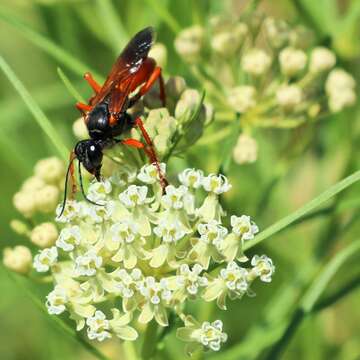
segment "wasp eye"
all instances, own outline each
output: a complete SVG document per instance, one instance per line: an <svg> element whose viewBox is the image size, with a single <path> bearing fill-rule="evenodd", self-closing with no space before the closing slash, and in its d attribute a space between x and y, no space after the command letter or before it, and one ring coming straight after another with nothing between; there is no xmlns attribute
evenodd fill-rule
<svg viewBox="0 0 360 360"><path fill-rule="evenodd" d="M102 149L95 143L89 145L87 153L89 162L92 166L94 168L96 168L101 165L103 155L102 153Z"/></svg>

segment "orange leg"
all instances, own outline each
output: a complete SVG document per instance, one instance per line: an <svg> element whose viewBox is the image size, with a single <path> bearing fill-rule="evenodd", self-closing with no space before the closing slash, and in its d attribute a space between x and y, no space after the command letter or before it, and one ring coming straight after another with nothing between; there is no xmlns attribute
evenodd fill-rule
<svg viewBox="0 0 360 360"><path fill-rule="evenodd" d="M144 94L148 92L155 82L157 80L159 80L160 90L160 98L162 102L163 107L166 103L166 99L164 81L162 75L162 71L160 67L155 67L155 68L146 82L141 88L139 92L139 97L143 96Z"/></svg>
<svg viewBox="0 0 360 360"><path fill-rule="evenodd" d="M77 102L76 105L75 105L78 110L84 113L85 112L91 111L93 107L90 105L79 102Z"/></svg>
<svg viewBox="0 0 360 360"><path fill-rule="evenodd" d="M69 167L71 182L71 198L74 198L74 195L77 191L76 181L74 171L74 160L76 157L74 152L73 150L70 154L70 160L69 158L70 163Z"/></svg>
<svg viewBox="0 0 360 360"><path fill-rule="evenodd" d="M100 84L98 84L89 71L84 74L84 79L85 79L96 94L99 93L102 87Z"/></svg>
<svg viewBox="0 0 360 360"><path fill-rule="evenodd" d="M160 181L164 192L168 183L164 175L162 174L159 163L154 146L150 137L147 132L141 119L137 118L136 120L135 118L135 124L140 130L148 146L149 147L144 149L146 152L150 160L156 167L159 174Z"/></svg>

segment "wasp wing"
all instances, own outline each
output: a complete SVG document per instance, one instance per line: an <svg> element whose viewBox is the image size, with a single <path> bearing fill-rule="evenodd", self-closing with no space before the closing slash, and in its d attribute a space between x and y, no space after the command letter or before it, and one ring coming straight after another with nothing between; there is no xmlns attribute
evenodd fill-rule
<svg viewBox="0 0 360 360"><path fill-rule="evenodd" d="M146 59L154 40L154 29L151 27L147 27L136 34L130 41L120 55L112 68L99 93L94 96L90 101L90 105L95 105L109 96L110 97L109 108L110 112L115 113L120 112L124 105L130 92L132 80L143 62Z"/></svg>

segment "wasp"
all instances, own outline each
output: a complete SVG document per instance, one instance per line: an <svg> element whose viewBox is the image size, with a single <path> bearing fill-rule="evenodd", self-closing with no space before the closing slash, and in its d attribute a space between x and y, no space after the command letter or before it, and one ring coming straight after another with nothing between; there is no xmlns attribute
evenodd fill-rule
<svg viewBox="0 0 360 360"><path fill-rule="evenodd" d="M94 92L87 104L79 102L75 106L82 114L89 133L89 139L79 141L71 153L65 181L65 192L60 217L63 213L66 203L67 186L69 175L71 176L73 185L72 192L76 191L74 175L74 160L78 159L78 168L81 191L86 200L96 205L100 205L87 198L83 187L81 171L81 165L99 181L101 180L101 169L104 150L120 143L125 145L144 150L152 163L157 167L161 184L164 190L167 182L161 171L153 144L140 118L131 116L127 111L136 104L141 97L149 91L156 81L159 81L160 99L165 107L165 91L161 68L157 65L155 60L148 55L155 38L155 33L153 27L147 27L136 34L129 42L121 53L112 67L102 87L89 72L85 73L84 77ZM120 137L129 130L135 127L139 129L146 143L130 138L125 139Z"/></svg>

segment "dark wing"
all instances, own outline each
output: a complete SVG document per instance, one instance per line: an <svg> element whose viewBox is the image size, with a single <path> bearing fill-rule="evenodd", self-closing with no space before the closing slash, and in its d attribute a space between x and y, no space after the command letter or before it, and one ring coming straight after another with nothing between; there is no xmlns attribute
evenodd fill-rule
<svg viewBox="0 0 360 360"><path fill-rule="evenodd" d="M136 34L130 41L122 52L113 66L108 76L99 93L94 96L90 101L90 105L95 105L103 100L111 93L110 97L109 110L114 113L121 111L124 104L130 91L133 76L138 70L143 62L147 57L149 51L153 43L155 34L153 27L147 27Z"/></svg>

